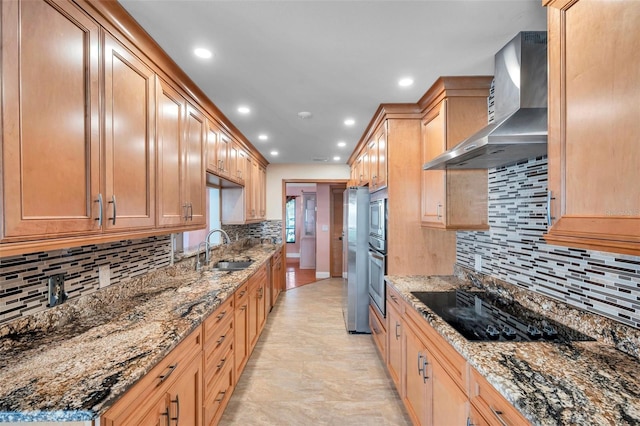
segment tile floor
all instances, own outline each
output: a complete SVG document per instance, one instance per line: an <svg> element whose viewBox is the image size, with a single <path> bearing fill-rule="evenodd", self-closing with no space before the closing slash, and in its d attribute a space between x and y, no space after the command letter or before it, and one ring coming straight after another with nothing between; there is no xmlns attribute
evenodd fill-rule
<svg viewBox="0 0 640 426"><path fill-rule="evenodd" d="M327 279L282 293L269 316L267 324L227 406L219 425L359 425L366 426L389 425L398 426L411 424L393 383L386 371L370 335L350 335L345 330L342 312L342 279Z"/></svg>

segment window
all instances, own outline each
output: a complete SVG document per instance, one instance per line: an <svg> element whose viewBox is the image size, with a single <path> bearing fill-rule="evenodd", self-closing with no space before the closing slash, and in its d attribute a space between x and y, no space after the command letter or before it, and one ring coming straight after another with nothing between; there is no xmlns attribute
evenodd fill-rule
<svg viewBox="0 0 640 426"><path fill-rule="evenodd" d="M287 197L286 208L285 228L286 234L286 243L295 243L296 227L296 197Z"/></svg>

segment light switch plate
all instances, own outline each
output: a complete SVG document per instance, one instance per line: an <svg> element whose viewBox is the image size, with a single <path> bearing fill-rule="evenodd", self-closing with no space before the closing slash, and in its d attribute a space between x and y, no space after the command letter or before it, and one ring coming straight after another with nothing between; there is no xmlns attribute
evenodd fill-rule
<svg viewBox="0 0 640 426"><path fill-rule="evenodd" d="M100 265L98 270L99 276L99 288L101 288L106 287L110 285L110 265L106 264L108 265Z"/></svg>

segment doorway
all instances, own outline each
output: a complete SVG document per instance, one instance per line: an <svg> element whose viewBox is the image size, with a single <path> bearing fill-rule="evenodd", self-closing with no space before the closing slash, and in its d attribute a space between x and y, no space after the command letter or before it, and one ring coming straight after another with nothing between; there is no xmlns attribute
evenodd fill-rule
<svg viewBox="0 0 640 426"><path fill-rule="evenodd" d="M282 233L285 246L287 264L295 264L300 268L316 268L314 269L304 269L305 273L313 271L316 280L342 276L342 251L341 240L343 215L342 194L346 186L346 180L283 180L283 194L282 207L284 223ZM291 213L287 214L287 205L291 209L294 204L296 212L294 225Z"/></svg>

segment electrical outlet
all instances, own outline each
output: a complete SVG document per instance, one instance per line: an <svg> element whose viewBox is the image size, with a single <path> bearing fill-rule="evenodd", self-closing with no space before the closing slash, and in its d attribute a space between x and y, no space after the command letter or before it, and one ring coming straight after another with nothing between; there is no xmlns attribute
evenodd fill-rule
<svg viewBox="0 0 640 426"><path fill-rule="evenodd" d="M106 287L110 285L110 265L106 264L108 265L101 265L100 264L98 273L99 275L99 288L101 288Z"/></svg>
<svg viewBox="0 0 640 426"><path fill-rule="evenodd" d="M475 271L480 272L482 271L482 258L481 254L475 254L474 257L475 262L474 263L474 267Z"/></svg>
<svg viewBox="0 0 640 426"><path fill-rule="evenodd" d="M64 274L58 274L51 276L48 280L48 296L49 302L48 306L53 307L61 304L65 302L68 298L68 294L64 290Z"/></svg>

